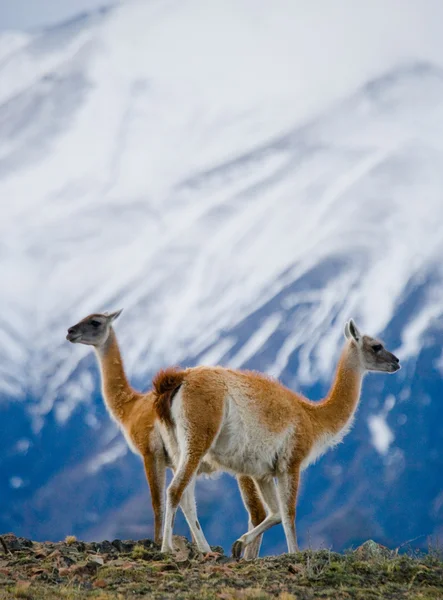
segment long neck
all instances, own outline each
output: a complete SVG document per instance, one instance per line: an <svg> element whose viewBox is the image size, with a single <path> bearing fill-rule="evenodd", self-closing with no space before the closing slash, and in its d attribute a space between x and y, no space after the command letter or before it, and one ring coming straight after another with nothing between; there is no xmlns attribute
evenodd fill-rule
<svg viewBox="0 0 443 600"><path fill-rule="evenodd" d="M123 423L125 418L129 413L138 394L129 384L126 376L120 351L114 331L112 328L107 339L103 346L95 348L101 372L103 397L107 406L114 418Z"/></svg>
<svg viewBox="0 0 443 600"><path fill-rule="evenodd" d="M337 369L334 381L326 398L316 406L316 416L321 425L323 432L335 434L350 425L359 402L363 375L363 371L359 365L358 350L352 342L348 342L342 352Z"/></svg>

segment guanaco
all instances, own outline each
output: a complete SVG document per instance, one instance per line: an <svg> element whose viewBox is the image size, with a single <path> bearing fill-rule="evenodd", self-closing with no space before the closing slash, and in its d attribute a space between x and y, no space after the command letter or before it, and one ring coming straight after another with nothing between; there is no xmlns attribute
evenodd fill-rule
<svg viewBox="0 0 443 600"><path fill-rule="evenodd" d="M133 389L128 382L115 332L112 325L122 311L120 310L109 314L91 314L69 329L66 337L68 341L93 346L100 366L103 398L110 415L120 426L131 449L142 457L146 476L150 490L154 517L154 538L157 543L161 542L164 507L165 469L174 466L162 439L158 417L154 407L154 392L141 393ZM249 529L253 529L266 518L266 512L254 483L249 477L240 475L237 479L242 498L249 515ZM211 550L198 521L193 487L189 486L187 491L182 494L180 504L199 551L208 554ZM245 554L245 559L252 559L258 556L261 539ZM199 473L211 474L216 469L202 460ZM170 539L168 549L172 548Z"/></svg>
<svg viewBox="0 0 443 600"><path fill-rule="evenodd" d="M239 557L244 549L273 525L282 522L289 552L297 551L297 542L295 521L300 472L313 462L329 448L339 443L350 429L359 400L363 376L368 371L393 373L400 369L399 359L385 348L379 340L360 333L352 319L345 326L346 342L340 357L334 381L327 397L319 402L312 402L262 374L219 367L200 367L183 370L165 369L154 378L155 408L162 422L163 434L167 449L174 462L175 473L168 488L162 551L169 552L172 548L172 531L175 512L185 490L193 489L196 474L203 459L215 469L221 469L236 475L247 475L253 479L269 511L266 519L235 541L232 550L234 557Z"/></svg>

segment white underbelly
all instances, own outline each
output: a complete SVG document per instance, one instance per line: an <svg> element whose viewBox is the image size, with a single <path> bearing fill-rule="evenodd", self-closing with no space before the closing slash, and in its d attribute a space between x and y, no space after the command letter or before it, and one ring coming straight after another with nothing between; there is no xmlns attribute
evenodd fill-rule
<svg viewBox="0 0 443 600"><path fill-rule="evenodd" d="M240 395L235 401L230 397L226 397L224 415L220 430L213 442L211 447L202 459L200 473L222 470L236 474L243 474L255 477L262 477L276 474L276 472L284 470L294 442L293 435L294 427L290 426L281 433L274 433L261 424L251 408L249 401ZM182 409L182 390L180 389L174 398L172 405L172 418L176 425L174 433L168 431L162 425L164 443L175 467L179 464L181 453L189 451L190 440Z"/></svg>
<svg viewBox="0 0 443 600"><path fill-rule="evenodd" d="M288 427L284 432L276 434L259 423L250 409L243 410L229 397L227 403L227 408L221 429L215 443L208 453L207 459L212 465L235 474L243 474L255 477L261 477L272 475L284 468L289 452L289 443L292 438L293 427Z"/></svg>

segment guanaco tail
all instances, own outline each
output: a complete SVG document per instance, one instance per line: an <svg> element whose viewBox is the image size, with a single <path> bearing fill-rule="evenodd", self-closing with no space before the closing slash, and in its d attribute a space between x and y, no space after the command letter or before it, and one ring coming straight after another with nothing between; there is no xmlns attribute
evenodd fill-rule
<svg viewBox="0 0 443 600"><path fill-rule="evenodd" d="M184 370L166 369L154 377L155 408L162 424L162 434L167 450L173 461L175 472L167 491L167 499L162 547L163 552L172 551L172 531L175 513L184 493L194 493L194 481L203 460L213 468L252 478L268 510L266 518L255 527L240 537L233 545L233 555L237 557L264 532L275 524L282 522L289 552L297 551L297 543L295 521L300 472L313 462L329 448L340 442L350 429L360 397L363 375L369 371L393 373L400 368L399 359L385 348L379 340L362 334L351 319L345 326L346 342L340 357L334 381L326 398L319 402L313 402L291 391L278 382L258 373L232 370L220 367L197 367Z"/></svg>

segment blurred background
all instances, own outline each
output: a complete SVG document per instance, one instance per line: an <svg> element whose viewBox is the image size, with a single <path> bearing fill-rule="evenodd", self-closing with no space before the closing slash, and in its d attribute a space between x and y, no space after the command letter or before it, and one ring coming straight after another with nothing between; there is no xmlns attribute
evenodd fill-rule
<svg viewBox="0 0 443 600"><path fill-rule="evenodd" d="M155 370L166 365L219 364L265 371L316 400L328 391L343 341L343 325L351 315L363 332L379 337L402 359L403 369L395 375L368 374L354 428L343 443L304 473L298 513L298 529L301 546L347 548L369 538L394 547L409 541L420 548L443 536L443 35L443 4L438 0L336 0L274 0L272 4L253 0L128 0L111 4L90 0L0 0L0 508L0 529L38 540L59 540L71 533L88 540L152 537L154 520L140 458L132 454L104 408L93 351L65 342L66 328L91 312L126 309L115 326L131 383L147 390ZM209 542L228 547L246 529L247 519L234 480L227 475L197 484L199 513ZM266 533L262 553L283 552L286 546L281 526ZM175 530L188 534L182 518Z"/></svg>

